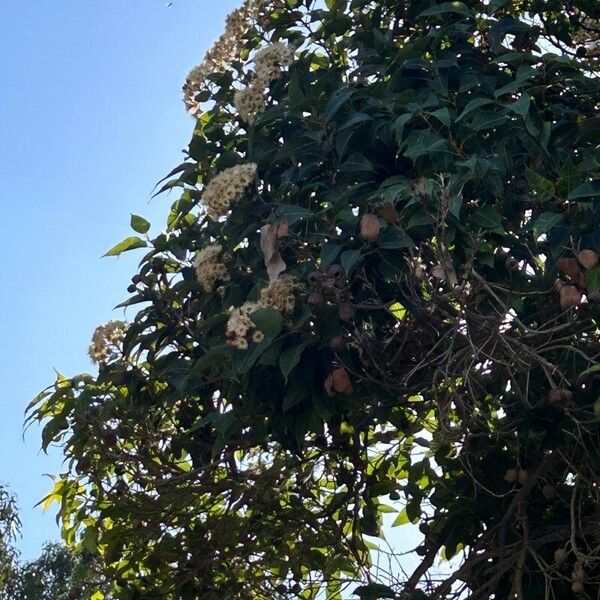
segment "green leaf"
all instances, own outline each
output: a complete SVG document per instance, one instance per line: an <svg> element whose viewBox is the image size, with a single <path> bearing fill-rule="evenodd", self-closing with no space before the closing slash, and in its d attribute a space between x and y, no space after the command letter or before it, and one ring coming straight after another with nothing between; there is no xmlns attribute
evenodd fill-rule
<svg viewBox="0 0 600 600"><path fill-rule="evenodd" d="M301 356L307 344L301 344L299 345L288 348L282 352L279 358L279 365L286 382L289 375L294 368L298 365Z"/></svg>
<svg viewBox="0 0 600 600"><path fill-rule="evenodd" d="M579 186L573 190L569 194L567 198L568 200L572 200L582 198L587 198L591 197L600 196L600 179L588 182L587 182Z"/></svg>
<svg viewBox="0 0 600 600"><path fill-rule="evenodd" d="M353 127L362 122L368 121L372 121L373 119L369 114L358 112L351 115L346 119L339 124L337 131L338 133L347 129Z"/></svg>
<svg viewBox="0 0 600 600"><path fill-rule="evenodd" d="M592 293L600 291L600 265L597 265L587 272L586 278L588 285L587 289L588 293Z"/></svg>
<svg viewBox="0 0 600 600"><path fill-rule="evenodd" d="M361 249L355 250L347 250L343 252L340 257L341 264L345 271L347 276L349 276L357 265L361 258Z"/></svg>
<svg viewBox="0 0 600 600"><path fill-rule="evenodd" d="M563 215L561 214L545 212L540 214L535 221L533 225L533 231L535 236L538 237L543 234L547 233L549 231L563 220Z"/></svg>
<svg viewBox="0 0 600 600"><path fill-rule="evenodd" d="M437 119L447 127L449 128L451 125L451 116L450 111L444 107L430 113L429 114Z"/></svg>
<svg viewBox="0 0 600 600"><path fill-rule="evenodd" d="M420 157L424 155L430 155L438 152L451 152L448 141L437 133L430 130L416 131L411 133L402 145L404 154L414 162Z"/></svg>
<svg viewBox="0 0 600 600"><path fill-rule="evenodd" d="M417 523L420 519L421 515L421 506L419 500L413 499L408 502L406 506L407 515L409 519L413 524Z"/></svg>
<svg viewBox="0 0 600 600"><path fill-rule="evenodd" d="M343 88L334 94L328 102L325 108L323 115L326 120L330 120L338 111L351 97L356 91L355 89L351 88Z"/></svg>
<svg viewBox="0 0 600 600"><path fill-rule="evenodd" d="M362 154L355 152L341 165L340 170L347 172L376 172L371 162L365 157Z"/></svg>
<svg viewBox="0 0 600 600"><path fill-rule="evenodd" d="M463 2L455 1L451 2L443 2L423 11L419 15L419 17L438 15L448 13L456 13L468 17L473 17L474 15L473 11L466 6Z"/></svg>
<svg viewBox="0 0 600 600"><path fill-rule="evenodd" d="M503 113L492 110L484 110L476 113L470 125L475 131L480 131L493 128L505 122L508 117Z"/></svg>
<svg viewBox="0 0 600 600"><path fill-rule="evenodd" d="M408 524L411 522L409 518L405 507L398 515L392 524L392 527L396 527Z"/></svg>
<svg viewBox="0 0 600 600"><path fill-rule="evenodd" d="M595 373L600 372L600 364L596 364L580 373L579 377L583 377L587 375Z"/></svg>
<svg viewBox="0 0 600 600"><path fill-rule="evenodd" d="M362 600L375 600L383 598L396 598L396 594L393 589L385 585L377 583L370 583L370 584L358 587L354 590L353 594L357 596Z"/></svg>
<svg viewBox="0 0 600 600"><path fill-rule="evenodd" d="M553 197L555 192L554 185L552 182L530 168L525 168L525 175L528 183L535 193L535 199L543 202Z"/></svg>
<svg viewBox="0 0 600 600"><path fill-rule="evenodd" d="M517 91L530 79L541 74L538 70L528 66L520 66L516 75L515 80L495 91L493 95L497 98L503 95Z"/></svg>
<svg viewBox="0 0 600 600"><path fill-rule="evenodd" d="M529 111L531 103L531 99L527 93L523 93L518 100L508 105L509 109L525 118Z"/></svg>
<svg viewBox="0 0 600 600"><path fill-rule="evenodd" d="M257 329L258 329L264 333L266 338L274 339L279 333L282 327L282 316L280 312L274 309L264 308L251 313L250 317Z"/></svg>
<svg viewBox="0 0 600 600"><path fill-rule="evenodd" d="M487 104L494 103L494 99L485 98L476 98L470 101L465 107L460 115L456 121L459 122L465 118L474 111Z"/></svg>
<svg viewBox="0 0 600 600"><path fill-rule="evenodd" d="M594 412L596 419L596 420L600 421L600 396L595 402L593 406Z"/></svg>
<svg viewBox="0 0 600 600"><path fill-rule="evenodd" d="M600 148L596 149L581 149L581 152L583 160L583 165L584 169L588 172L596 172L600 173Z"/></svg>
<svg viewBox="0 0 600 600"><path fill-rule="evenodd" d="M338 244L331 243L327 243L322 246L320 256L320 267L326 269L330 267L333 263L342 248L342 246Z"/></svg>
<svg viewBox="0 0 600 600"><path fill-rule="evenodd" d="M395 121L393 126L396 140L397 144L399 145L402 143L404 130L405 125L408 123L413 116L413 113L408 113L399 116Z"/></svg>
<svg viewBox="0 0 600 600"><path fill-rule="evenodd" d="M484 205L477 210L471 217L471 221L480 226L486 229L496 229L502 227L502 220L501 216L495 208L489 205Z"/></svg>
<svg viewBox="0 0 600 600"><path fill-rule="evenodd" d="M393 304L388 307L388 311L397 319L401 321L405 318L407 313L406 308L402 304L398 302L394 302Z"/></svg>
<svg viewBox="0 0 600 600"><path fill-rule="evenodd" d="M413 246L413 242L401 231L397 229L388 228L379 235L377 242L378 246L383 249L395 249L408 248Z"/></svg>
<svg viewBox="0 0 600 600"><path fill-rule="evenodd" d="M104 256L117 256L126 251L127 251L139 248L147 247L147 242L136 236L131 236L126 238L116 245L109 250Z"/></svg>
<svg viewBox="0 0 600 600"><path fill-rule="evenodd" d="M282 205L276 210L278 217L287 219L289 225L292 225L299 221L303 219L308 219L312 217L313 213L308 209L304 207L295 205Z"/></svg>
<svg viewBox="0 0 600 600"><path fill-rule="evenodd" d="M283 399L282 410L285 412L306 400L310 397L310 388L303 383L292 381L287 390Z"/></svg>
<svg viewBox="0 0 600 600"><path fill-rule="evenodd" d="M138 233L142 234L147 233L150 228L150 222L144 218L138 215L132 214L130 221L131 228Z"/></svg>

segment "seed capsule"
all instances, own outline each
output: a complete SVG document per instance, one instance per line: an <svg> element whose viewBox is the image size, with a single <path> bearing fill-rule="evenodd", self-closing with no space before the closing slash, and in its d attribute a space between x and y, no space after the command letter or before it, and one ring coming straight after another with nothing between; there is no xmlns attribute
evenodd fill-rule
<svg viewBox="0 0 600 600"><path fill-rule="evenodd" d="M576 282L579 278L580 272L581 272L579 264L577 259L573 258L561 257L556 262L557 269L561 272L567 275Z"/></svg>
<svg viewBox="0 0 600 600"><path fill-rule="evenodd" d="M585 249L579 252L577 256L579 263L587 269L593 269L599 263L599 259L597 254L593 250Z"/></svg>
<svg viewBox="0 0 600 600"><path fill-rule="evenodd" d="M581 303L582 298L582 294L575 286L569 285L564 285L560 290L560 304L563 309L567 309L572 307L577 306Z"/></svg>

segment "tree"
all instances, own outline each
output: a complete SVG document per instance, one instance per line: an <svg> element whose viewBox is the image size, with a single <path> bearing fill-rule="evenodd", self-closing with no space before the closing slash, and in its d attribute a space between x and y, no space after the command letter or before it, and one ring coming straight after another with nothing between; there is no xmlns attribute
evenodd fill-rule
<svg viewBox="0 0 600 600"><path fill-rule="evenodd" d="M48 543L44 545L41 555L35 560L21 563L18 551L15 546L16 539L20 533L21 522L19 517L15 498L4 486L0 486L0 600L89 600L97 590L107 591L105 578L101 574L93 557L84 553L73 553L66 546L56 543Z"/></svg>
<svg viewBox="0 0 600 600"><path fill-rule="evenodd" d="M113 321L95 331L90 352L99 373L60 378L33 402L28 419L44 421L43 444L61 443L68 465L47 500L59 502L65 538L102 558L118 599L307 598L348 596L403 599L596 597L600 592L599 399L600 233L600 83L593 37L600 10L595 0L545 1L325 0L248 0L228 18L226 32L186 81L184 101L197 120L185 162L172 170L159 192L178 192L164 230L152 238L145 218L132 216L135 234L108 251L109 256L138 248L148 249L129 288L130 322ZM376 568L384 514L397 512L394 524L418 523L424 539L415 550L419 566L410 574ZM438 557L454 560L438 569Z"/></svg>
<svg viewBox="0 0 600 600"><path fill-rule="evenodd" d="M0 598L4 594L13 592L12 580L11 576L15 568L18 554L14 546L15 539L20 529L20 522L16 506L15 498L6 487L0 484Z"/></svg>
<svg viewBox="0 0 600 600"><path fill-rule="evenodd" d="M5 596L0 595L7 600L88 600L100 591L108 592L105 579L98 569L97 562L89 555L84 552L75 553L61 543L46 543L43 547L40 556L36 559L24 563L15 567L12 574L12 584L10 593Z"/></svg>

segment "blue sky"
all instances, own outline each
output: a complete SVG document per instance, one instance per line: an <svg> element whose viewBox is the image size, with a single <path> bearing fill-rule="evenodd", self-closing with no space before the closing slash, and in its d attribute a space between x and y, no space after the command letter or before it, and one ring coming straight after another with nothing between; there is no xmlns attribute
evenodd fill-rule
<svg viewBox="0 0 600 600"><path fill-rule="evenodd" d="M193 123L183 110L180 91L186 72L200 60L206 48L220 34L226 14L237 4L236 0L176 0L169 9L164 0L0 0L0 220L2 240L0 312L3 316L0 351L0 479L18 495L24 535L19 544L25 559L36 556L43 541L60 536L53 515L32 507L51 486L44 473L57 473L62 466L57 451L47 456L39 452L39 428L30 428L23 439L23 410L32 397L53 380L53 367L68 375L92 369L86 354L90 336L96 325L121 314L110 310L125 297L130 275L134 273L137 257L99 258L110 247L128 234L129 213L143 214L153 222L153 231L161 228L171 199L164 196L149 202L154 184L182 159L181 150L190 139Z"/></svg>

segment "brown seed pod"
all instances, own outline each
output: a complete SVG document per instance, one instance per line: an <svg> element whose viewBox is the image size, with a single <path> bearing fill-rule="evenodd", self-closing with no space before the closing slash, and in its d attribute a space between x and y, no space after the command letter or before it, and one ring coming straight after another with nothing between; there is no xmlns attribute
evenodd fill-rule
<svg viewBox="0 0 600 600"><path fill-rule="evenodd" d="M360 233L363 238L371 241L376 240L379 235L381 227L377 216L371 213L367 213L362 216L360 223Z"/></svg>
<svg viewBox="0 0 600 600"><path fill-rule="evenodd" d="M558 548L554 553L554 560L555 564L559 565L559 566L565 563L568 557L568 555L567 551L562 548Z"/></svg>
<svg viewBox="0 0 600 600"><path fill-rule="evenodd" d="M328 275L334 278L339 281L340 281L344 278L345 274L345 272L342 266L338 264L334 264L329 267L328 271Z"/></svg>
<svg viewBox="0 0 600 600"><path fill-rule="evenodd" d="M339 318L343 321L347 321L345 322L352 321L354 318L356 313L355 309L351 306L347 304L341 304L338 310Z"/></svg>
<svg viewBox="0 0 600 600"><path fill-rule="evenodd" d="M578 280L577 285L582 289L587 289L588 285L587 277L585 273L581 273Z"/></svg>
<svg viewBox="0 0 600 600"><path fill-rule="evenodd" d="M577 306L581 303L582 299L582 294L575 286L571 285L564 285L559 292L560 296L560 304L563 309L567 309L572 307Z"/></svg>
<svg viewBox="0 0 600 600"><path fill-rule="evenodd" d="M526 484L528 479L528 471L524 469L519 469L518 472L517 477L518 483L522 486Z"/></svg>
<svg viewBox="0 0 600 600"><path fill-rule="evenodd" d="M585 249L579 252L577 256L579 263L587 269L592 269L599 264L599 260L598 255L593 250Z"/></svg>
<svg viewBox="0 0 600 600"><path fill-rule="evenodd" d="M283 220L278 223L277 224L276 238L282 238L287 236L288 235L289 227L287 219L283 219Z"/></svg>
<svg viewBox="0 0 600 600"><path fill-rule="evenodd" d="M325 390L330 396L337 392L348 395L352 394L354 390L348 373L343 367L341 367L336 369L329 374L324 383Z"/></svg>
<svg viewBox="0 0 600 600"><path fill-rule="evenodd" d="M558 279L555 279L553 287L556 292L560 292L560 291L565 284L560 278L556 278Z"/></svg>
<svg viewBox="0 0 600 600"><path fill-rule="evenodd" d="M584 591L584 586L583 582L578 581L574 581L572 584L571 588L573 593L576 594L582 594Z"/></svg>
<svg viewBox="0 0 600 600"><path fill-rule="evenodd" d="M585 580L585 573L581 567L576 567L573 571L571 577L572 581L575 582L579 582L583 583Z"/></svg>
<svg viewBox="0 0 600 600"><path fill-rule="evenodd" d="M379 215L388 223L392 224L397 222L399 218L399 215L395 207L391 204L386 204L379 209Z"/></svg>
<svg viewBox="0 0 600 600"><path fill-rule="evenodd" d="M518 476L518 472L517 469L511 468L512 469L507 469L504 476L504 480L508 483L510 484L514 484L517 480Z"/></svg>
<svg viewBox="0 0 600 600"><path fill-rule="evenodd" d="M546 500L550 500L554 498L556 494L556 490L555 487L549 484L546 484L542 489L542 493L544 497Z"/></svg>
<svg viewBox="0 0 600 600"><path fill-rule="evenodd" d="M309 294L308 298L308 302L310 306L314 308L319 307L323 305L325 301L323 295L319 292L314 291Z"/></svg>
<svg viewBox="0 0 600 600"><path fill-rule="evenodd" d="M577 281L581 272L579 262L574 258L560 257L556 262L557 269L561 272L569 276L572 280Z"/></svg>
<svg viewBox="0 0 600 600"><path fill-rule="evenodd" d="M312 271L308 276L307 280L310 286L315 285L321 280L322 274L318 271Z"/></svg>
<svg viewBox="0 0 600 600"><path fill-rule="evenodd" d="M572 400L573 395L571 391L561 388L554 388L549 391L548 395L548 399L550 403L556 406L564 406L570 404Z"/></svg>
<svg viewBox="0 0 600 600"><path fill-rule="evenodd" d="M330 348L335 349L333 350L338 350L342 349L345 345L345 338L342 336L334 336L330 341Z"/></svg>

